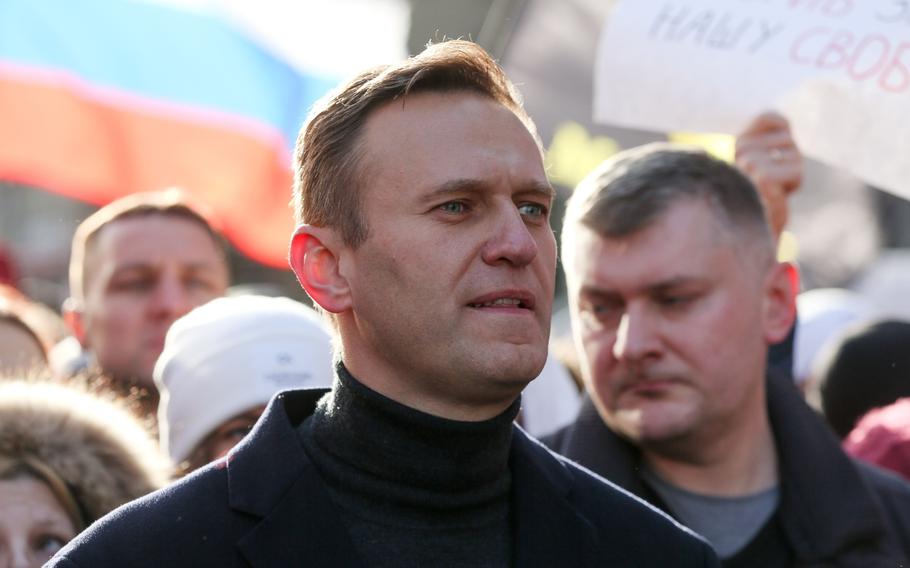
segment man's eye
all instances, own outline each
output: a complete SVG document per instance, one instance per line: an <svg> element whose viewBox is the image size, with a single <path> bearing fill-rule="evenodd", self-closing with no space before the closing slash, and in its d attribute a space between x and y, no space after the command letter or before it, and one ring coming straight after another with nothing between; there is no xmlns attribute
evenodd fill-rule
<svg viewBox="0 0 910 568"><path fill-rule="evenodd" d="M596 324L599 327L618 318L621 313L622 307L618 304L606 302L598 302L587 305L581 312L583 319L588 322L588 325Z"/></svg>
<svg viewBox="0 0 910 568"><path fill-rule="evenodd" d="M225 437L230 438L240 439L244 437L253 429L254 423L250 423L242 426L237 426L233 428L227 432Z"/></svg>
<svg viewBox="0 0 910 568"><path fill-rule="evenodd" d="M599 317L604 317L610 315L616 311L617 307L613 305L600 303L598 304L592 304L590 308L591 313Z"/></svg>
<svg viewBox="0 0 910 568"><path fill-rule="evenodd" d="M458 201L452 201L443 204L438 207L441 210L446 213L453 214L461 214L466 212L468 208L466 204L462 202Z"/></svg>
<svg viewBox="0 0 910 568"><path fill-rule="evenodd" d="M671 296L666 296L659 299L659 304L664 307L669 308L678 308L686 306L692 301L694 297L690 295L673 295Z"/></svg>
<svg viewBox="0 0 910 568"><path fill-rule="evenodd" d="M208 290L214 288L213 284L209 280L204 278L195 277L189 279L186 283L187 286L191 288L202 289Z"/></svg>
<svg viewBox="0 0 910 568"><path fill-rule="evenodd" d="M543 205L536 203L522 203L518 208L521 214L524 215L534 217L539 217L546 216L547 212L547 208Z"/></svg>
<svg viewBox="0 0 910 568"><path fill-rule="evenodd" d="M34 542L34 549L43 555L48 557L52 556L64 546L68 540L60 536L51 534L47 534L45 535L39 535Z"/></svg>
<svg viewBox="0 0 910 568"><path fill-rule="evenodd" d="M139 292L154 288L154 281L150 279L141 278L139 279L128 279L114 282L113 287L115 290Z"/></svg>

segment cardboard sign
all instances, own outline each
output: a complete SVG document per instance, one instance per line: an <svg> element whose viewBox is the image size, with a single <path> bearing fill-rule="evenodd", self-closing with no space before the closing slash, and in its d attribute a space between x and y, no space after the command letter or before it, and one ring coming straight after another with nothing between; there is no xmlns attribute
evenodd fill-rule
<svg viewBox="0 0 910 568"><path fill-rule="evenodd" d="M774 108L790 119L795 138L805 154L847 171L876 186L910 198L910 0L656 0L652 1L620 0L608 17L599 42L595 67L594 120L613 125L660 131L685 130L737 134L756 114Z"/></svg>

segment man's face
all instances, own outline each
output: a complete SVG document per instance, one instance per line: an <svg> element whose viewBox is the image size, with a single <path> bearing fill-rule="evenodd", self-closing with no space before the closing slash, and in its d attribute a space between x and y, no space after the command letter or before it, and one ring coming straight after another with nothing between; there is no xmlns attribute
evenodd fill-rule
<svg viewBox="0 0 910 568"><path fill-rule="evenodd" d="M195 221L171 215L151 214L117 220L102 228L91 245L86 260L87 280L82 311L78 314L83 332L80 339L84 347L92 350L100 367L114 377L154 388L151 377L155 362L163 347L166 332L173 322L193 308L224 294L228 285L228 271L218 247L206 230Z"/></svg>
<svg viewBox="0 0 910 568"><path fill-rule="evenodd" d="M347 349L356 342L371 357L371 376L385 375L413 395L469 405L512 398L540 371L546 359L556 262L555 238L548 222L552 195L537 145L523 123L507 108L481 96L465 93L419 93L378 108L368 119L363 137L365 150L363 206L369 229L368 239L341 261L341 270L350 284L356 339L344 338L346 361L357 357Z"/></svg>
<svg viewBox="0 0 910 568"><path fill-rule="evenodd" d="M647 227L625 238L604 238L588 228L576 224L576 237L566 259L572 321L587 387L604 420L615 431L646 447L710 437L738 420L748 420L763 411L763 387L766 350L767 303L774 300L767 278L771 261L753 246L736 245L736 237L717 221L710 206L702 200L684 200L674 204Z"/></svg>

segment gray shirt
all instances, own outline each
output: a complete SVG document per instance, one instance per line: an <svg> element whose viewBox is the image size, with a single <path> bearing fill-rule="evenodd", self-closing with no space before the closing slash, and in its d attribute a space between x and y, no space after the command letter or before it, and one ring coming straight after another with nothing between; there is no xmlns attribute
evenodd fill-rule
<svg viewBox="0 0 910 568"><path fill-rule="evenodd" d="M777 486L754 494L736 497L725 497L706 495L691 492L671 484L647 468L643 469L643 477L646 482L659 496L680 522L705 537L722 559L733 556L752 540L773 514L779 501L779 490Z"/></svg>

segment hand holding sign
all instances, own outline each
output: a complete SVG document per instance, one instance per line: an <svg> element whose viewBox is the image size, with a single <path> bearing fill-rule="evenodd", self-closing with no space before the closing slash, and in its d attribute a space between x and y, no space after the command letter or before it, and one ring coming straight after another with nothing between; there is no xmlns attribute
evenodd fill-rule
<svg viewBox="0 0 910 568"><path fill-rule="evenodd" d="M782 116L775 113L762 113L736 138L735 159L737 166L749 176L758 189L763 201L774 236L778 239L789 218L787 197L800 186L803 174L803 164L802 155L793 140L788 121Z"/></svg>
<svg viewBox="0 0 910 568"><path fill-rule="evenodd" d="M595 75L595 120L615 125L661 131L686 130L734 133L743 131L750 119L769 107L787 115L800 146L806 154L846 170L873 184L910 198L910 160L901 159L910 151L910 131L904 127L910 120L910 0L685 0L650 2L620 1L610 16L600 40Z"/></svg>

